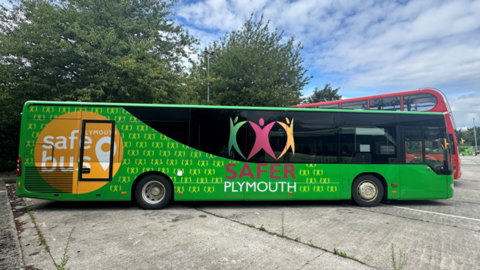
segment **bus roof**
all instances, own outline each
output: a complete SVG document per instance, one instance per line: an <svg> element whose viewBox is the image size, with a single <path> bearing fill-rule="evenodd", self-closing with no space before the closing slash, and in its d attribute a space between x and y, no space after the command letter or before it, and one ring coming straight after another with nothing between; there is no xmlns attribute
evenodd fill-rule
<svg viewBox="0 0 480 270"><path fill-rule="evenodd" d="M382 98L394 97L398 96L411 95L423 93L429 93L435 95L437 99L441 100L440 104L446 108L441 112L451 112L451 110L447 99L444 93L438 89L432 88L419 88L421 89L389 93L373 95L369 96L358 97L343 99L330 101L326 101L303 104L293 105L296 107L303 107L310 106L325 105L341 103L350 102L361 101Z"/></svg>
<svg viewBox="0 0 480 270"><path fill-rule="evenodd" d="M393 111L371 110L334 109L307 108L289 107L262 107L240 106L231 106L209 105L172 104L165 104L143 103L117 103L95 102L67 101L25 101L24 110L31 105L47 105L70 106L90 106L113 107L123 107L127 106L140 107L159 107L182 108L200 108L223 109L231 109L254 110L274 110L297 111L306 111L343 112L368 113L391 114L419 114L423 115L427 114L434 115L444 115L440 112L428 112L406 111Z"/></svg>

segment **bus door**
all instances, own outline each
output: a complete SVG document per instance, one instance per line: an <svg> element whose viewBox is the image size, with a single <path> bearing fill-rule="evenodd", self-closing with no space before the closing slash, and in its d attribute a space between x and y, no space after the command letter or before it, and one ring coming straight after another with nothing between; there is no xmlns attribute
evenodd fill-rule
<svg viewBox="0 0 480 270"><path fill-rule="evenodd" d="M449 163L447 145L448 139L445 128L430 127L418 128L409 128L405 127L404 132L405 154L406 164L402 166L400 171L401 187L400 199L423 199L446 198L447 176L450 164Z"/></svg>
<svg viewBox="0 0 480 270"><path fill-rule="evenodd" d="M115 121L105 120L83 120L80 145L80 151L79 168L81 168L78 179L78 194L86 194L81 197L88 197L90 196L103 198L107 197L112 198L118 197L119 192L100 192L100 188L112 181L112 174L113 170L114 156L118 151L115 141Z"/></svg>

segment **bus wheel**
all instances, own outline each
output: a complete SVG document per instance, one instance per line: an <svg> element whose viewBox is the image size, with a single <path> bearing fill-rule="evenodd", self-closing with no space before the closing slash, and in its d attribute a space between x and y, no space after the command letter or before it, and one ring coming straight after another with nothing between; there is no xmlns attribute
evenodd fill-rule
<svg viewBox="0 0 480 270"><path fill-rule="evenodd" d="M147 209L160 209L164 207L171 201L172 197L173 188L171 182L166 179L162 176L158 175L149 175L140 180L140 181L136 187L135 192L135 197L138 203L142 208Z"/></svg>
<svg viewBox="0 0 480 270"><path fill-rule="evenodd" d="M369 207L378 205L382 199L384 194L384 189L382 184L380 180L376 177L372 175L364 175L357 178L354 182L352 186L352 196L355 202L360 206Z"/></svg>

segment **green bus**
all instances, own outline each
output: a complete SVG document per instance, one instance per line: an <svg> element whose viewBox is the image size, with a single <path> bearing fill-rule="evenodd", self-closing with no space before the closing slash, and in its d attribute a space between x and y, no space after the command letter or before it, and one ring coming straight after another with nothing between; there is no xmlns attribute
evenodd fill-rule
<svg viewBox="0 0 480 270"><path fill-rule="evenodd" d="M453 180L451 156L446 128L445 116L441 113L339 110L294 108L237 107L218 106L27 101L23 109L17 175L17 196L63 201L91 201L95 200L124 201L136 200L141 207L147 209L163 209L171 200L184 201L306 200L352 200L361 206L374 206L385 200L444 199L453 197Z"/></svg>

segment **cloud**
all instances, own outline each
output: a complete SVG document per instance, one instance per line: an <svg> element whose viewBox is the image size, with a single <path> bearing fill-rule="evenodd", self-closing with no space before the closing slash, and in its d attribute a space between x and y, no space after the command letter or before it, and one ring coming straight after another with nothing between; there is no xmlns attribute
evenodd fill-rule
<svg viewBox="0 0 480 270"><path fill-rule="evenodd" d="M304 46L303 54L306 66L314 76L311 84L304 89L303 94L308 94L315 86L322 87L326 82L341 87L340 93L350 97L371 95L397 91L413 90L425 87L433 87L441 89L451 99L480 92L480 12L480 0L463 0L379 1L369 0L361 1L339 0L300 0L296 1L276 0L208 0L193 3L179 2L177 14L186 27L195 31L204 44L219 38L226 32L239 29L253 12L257 19L262 13L273 29L285 30L285 36L295 36L295 40L301 42ZM466 109L457 106L456 110Z"/></svg>
<svg viewBox="0 0 480 270"><path fill-rule="evenodd" d="M343 73L348 75L347 87L409 86L413 84L422 85L437 85L454 81L459 81L473 79L480 80L480 41L478 37L480 33L480 2L462 1L439 3L431 1L421 1L423 6L417 2L411 2L404 6L397 6L393 9L386 7L377 7L368 12L371 16L365 16L360 13L345 19L345 26L336 37L335 41L321 51L316 64L324 71L334 71Z"/></svg>
<svg viewBox="0 0 480 270"><path fill-rule="evenodd" d="M453 113L457 128L464 127L473 127L473 118L475 118L476 126L480 126L480 105L479 107L480 99L480 94L469 94L451 98L449 98L449 102Z"/></svg>

